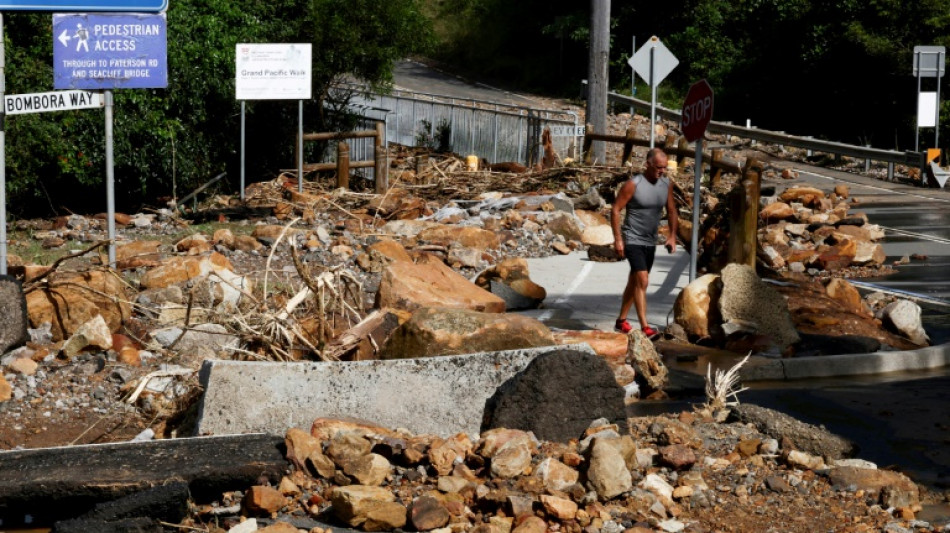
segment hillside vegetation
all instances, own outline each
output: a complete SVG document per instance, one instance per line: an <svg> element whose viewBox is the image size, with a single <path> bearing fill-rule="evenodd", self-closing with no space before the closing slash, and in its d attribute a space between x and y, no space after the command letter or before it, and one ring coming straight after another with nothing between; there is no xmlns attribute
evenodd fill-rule
<svg viewBox="0 0 950 533"><path fill-rule="evenodd" d="M224 185L234 191L239 179L240 105L234 98L234 52L236 43L313 43L313 99L305 103L304 120L308 132L349 125L354 117L328 111L340 105L329 101L327 87L342 75L353 74L384 90L391 80L393 61L411 55L437 60L457 71L507 87L555 96L576 97L586 73L590 3L564 0L274 0L173 0L167 12L168 88L115 91L115 171L118 208L132 210L159 205L160 196L181 197L224 170L229 173ZM715 118L836 140L904 150L914 150L917 81L911 76L914 45L946 45L950 39L950 0L874 0L688 0L684 2L612 2L611 88L629 93L631 70L627 64L635 36L638 45L657 34L681 62L661 86L661 101L676 109L690 83L705 77L717 92ZM12 216L104 211L105 139L103 112L89 111L18 115L6 121L8 203ZM7 95L53 90L51 14L13 12L4 16ZM283 168L295 168L296 103L286 101L248 102L246 149L248 181L272 178ZM933 129L921 131L921 149L933 138ZM943 104L941 125L949 122L950 106ZM924 80L924 91L937 89L933 78ZM649 90L641 83L636 95L648 98ZM308 146L310 162L319 146Z"/></svg>
<svg viewBox="0 0 950 533"><path fill-rule="evenodd" d="M715 119L744 123L749 118L756 126L888 149L913 150L916 109L917 82L912 73L915 45L950 45L950 0L926 0L907 2L899 0L689 0L682 2L611 2L612 33L610 83L613 90L630 94L632 69L626 64L636 38L637 48L656 34L681 62L660 87L660 100L677 109L689 84L706 77L716 93ZM567 0L428 0L431 9L440 13L442 35L451 45L441 47L443 60L480 76L490 76L495 82L526 90L554 91L570 97L579 94L579 81L587 76L587 53L590 3ZM921 149L933 141L933 128L921 131ZM941 125L950 120L950 105L943 101ZM640 79L637 96L649 99L649 90ZM936 80L925 78L922 90L936 91Z"/></svg>

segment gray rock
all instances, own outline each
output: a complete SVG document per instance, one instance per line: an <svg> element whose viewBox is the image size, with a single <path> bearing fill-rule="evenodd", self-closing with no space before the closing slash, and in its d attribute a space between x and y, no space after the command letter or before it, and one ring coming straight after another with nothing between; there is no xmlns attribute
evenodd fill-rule
<svg viewBox="0 0 950 533"><path fill-rule="evenodd" d="M493 279L490 283L490 292L495 295L501 298L505 301L506 310L510 311L514 310L535 309L539 307L542 301L528 297L518 292L508 285L502 282Z"/></svg>
<svg viewBox="0 0 950 533"><path fill-rule="evenodd" d="M882 321L886 327L906 337L917 345L928 345L930 339L922 327L921 314L921 308L916 304L909 300L898 300L884 307Z"/></svg>
<svg viewBox="0 0 950 533"><path fill-rule="evenodd" d="M232 350L240 345L240 338L230 333L224 325L208 323L198 325L188 329L180 338L175 333L176 329L180 335L181 330L177 328L165 328L152 333L153 337L165 347L181 353L204 358L215 358L219 353Z"/></svg>
<svg viewBox="0 0 950 533"><path fill-rule="evenodd" d="M17 347L24 344L28 338L27 328L28 324L28 317L26 309L26 302L20 282L11 276L1 275L0 280L0 354L4 353L11 348Z"/></svg>
<svg viewBox="0 0 950 533"><path fill-rule="evenodd" d="M51 323L45 322L35 329L28 328L27 332L29 333L30 341L36 344L44 345L53 344L53 336L51 330Z"/></svg>
<svg viewBox="0 0 950 533"><path fill-rule="evenodd" d="M799 341L799 336L792 321L785 298L773 288L762 282L752 267L731 263L722 270L721 276L723 287L719 302L720 311L724 322L734 321L755 324L757 333L771 338L773 344L781 350Z"/></svg>
<svg viewBox="0 0 950 533"><path fill-rule="evenodd" d="M587 475L589 484L597 493L602 500L608 500L632 489L633 485L631 473L627 468L620 447L620 439L607 437L605 438L595 438L591 447L589 465Z"/></svg>
<svg viewBox="0 0 950 533"><path fill-rule="evenodd" d="M618 385L608 365L602 358L587 352L565 349L561 349L539 355L522 371L504 383L486 403L482 431L495 428L519 429L533 432L538 439L563 442L582 436L592 420L603 417L618 425L625 432L627 427L623 388Z"/></svg>
<svg viewBox="0 0 950 533"><path fill-rule="evenodd" d="M590 187L583 195L573 199L573 205L575 209L579 209L597 211L607 204L595 187Z"/></svg>

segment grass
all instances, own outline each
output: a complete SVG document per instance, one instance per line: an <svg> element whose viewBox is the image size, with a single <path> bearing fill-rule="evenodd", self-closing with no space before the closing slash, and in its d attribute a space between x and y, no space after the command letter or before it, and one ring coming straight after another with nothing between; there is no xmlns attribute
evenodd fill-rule
<svg viewBox="0 0 950 533"><path fill-rule="evenodd" d="M94 243L86 241L67 240L63 246L47 249L42 246L42 240L35 237L39 230L27 229L13 229L8 234L8 254L18 256L28 264L48 265L63 256L87 248ZM137 232L126 235L131 240L158 240L164 245L173 245L185 237L198 233L211 237L218 229L230 229L235 236L242 234L250 234L255 227L250 224L243 224L232 222L209 222L188 226L184 226L178 231L169 234L156 232L152 234L145 232Z"/></svg>

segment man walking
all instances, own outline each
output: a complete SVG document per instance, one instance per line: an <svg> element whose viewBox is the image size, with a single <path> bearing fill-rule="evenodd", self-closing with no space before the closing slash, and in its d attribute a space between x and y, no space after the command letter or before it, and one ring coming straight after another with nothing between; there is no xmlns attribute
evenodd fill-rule
<svg viewBox="0 0 950 533"><path fill-rule="evenodd" d="M627 334L633 329L626 318L631 306L635 306L642 332L649 337L654 337L659 333L648 324L646 316L646 291L655 255L659 223L663 208L666 207L669 226L669 234L664 245L670 254L675 250L678 219L672 187L666 173L668 162L666 152L656 147L648 152L644 172L631 177L621 188L611 210L611 222L614 238L614 246L619 256L626 258L632 267L623 293L620 312L615 324L617 330ZM626 212L621 226L621 214L626 207Z"/></svg>

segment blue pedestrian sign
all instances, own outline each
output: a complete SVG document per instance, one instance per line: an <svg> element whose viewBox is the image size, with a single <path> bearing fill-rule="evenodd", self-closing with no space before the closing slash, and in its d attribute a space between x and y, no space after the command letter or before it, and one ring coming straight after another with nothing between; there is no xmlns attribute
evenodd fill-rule
<svg viewBox="0 0 950 533"><path fill-rule="evenodd" d="M0 11L44 11L67 12L160 12L166 10L168 6L168 0L0 0Z"/></svg>
<svg viewBox="0 0 950 533"><path fill-rule="evenodd" d="M166 21L164 14L145 15L129 14L57 14L53 16L54 89L89 89L93 90L112 89L156 88L167 88L167 54Z"/></svg>

